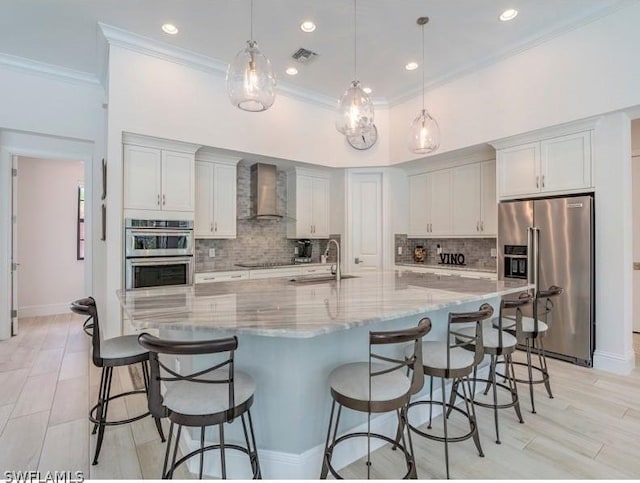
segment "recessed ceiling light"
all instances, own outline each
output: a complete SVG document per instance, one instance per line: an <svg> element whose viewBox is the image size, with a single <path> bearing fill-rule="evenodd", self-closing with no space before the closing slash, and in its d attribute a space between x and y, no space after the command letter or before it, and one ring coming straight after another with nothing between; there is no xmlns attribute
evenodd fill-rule
<svg viewBox="0 0 640 483"><path fill-rule="evenodd" d="M418 63L416 62L410 62L405 65L405 69L409 71L410 71L414 70L418 68Z"/></svg>
<svg viewBox="0 0 640 483"><path fill-rule="evenodd" d="M513 19L518 15L518 11L515 9L510 8L502 12L499 18L502 21L508 21Z"/></svg>
<svg viewBox="0 0 640 483"><path fill-rule="evenodd" d="M162 25L162 30L166 33L171 35L175 35L179 32L178 28L175 25L168 23Z"/></svg>
<svg viewBox="0 0 640 483"><path fill-rule="evenodd" d="M370 87L364 87L363 90L366 94L371 94L372 90Z"/></svg>
<svg viewBox="0 0 640 483"><path fill-rule="evenodd" d="M316 27L315 23L311 21L304 21L300 26L301 30L308 33L315 31Z"/></svg>
<svg viewBox="0 0 640 483"><path fill-rule="evenodd" d="M298 74L298 70L294 67L290 67L286 69L285 73L291 76L294 76Z"/></svg>

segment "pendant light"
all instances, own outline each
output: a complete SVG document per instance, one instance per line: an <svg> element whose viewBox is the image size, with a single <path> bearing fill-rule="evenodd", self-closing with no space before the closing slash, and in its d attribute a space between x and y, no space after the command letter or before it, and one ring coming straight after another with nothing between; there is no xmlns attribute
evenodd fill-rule
<svg viewBox="0 0 640 483"><path fill-rule="evenodd" d="M435 151L439 148L440 142L440 129L437 122L429 113L425 107L425 78L424 27L429 21L429 17L418 17L417 24L421 26L422 30L422 109L418 115L411 124L409 139L409 149L416 154L427 154Z"/></svg>
<svg viewBox="0 0 640 483"><path fill-rule="evenodd" d="M372 128L374 120L374 107L371 99L367 93L363 90L359 81L353 80L340 99L338 103L335 124L337 130L347 136L355 135L361 133L367 132ZM356 0L354 0L354 79L357 79L357 9Z"/></svg>
<svg viewBox="0 0 640 483"><path fill-rule="evenodd" d="M265 111L273 105L275 98L276 79L269 59L261 53L253 36L253 0L251 0L251 7L250 18L251 26L250 37L245 48L238 53L233 61L229 64L226 75L226 84L228 96L233 105L243 110L253 112Z"/></svg>

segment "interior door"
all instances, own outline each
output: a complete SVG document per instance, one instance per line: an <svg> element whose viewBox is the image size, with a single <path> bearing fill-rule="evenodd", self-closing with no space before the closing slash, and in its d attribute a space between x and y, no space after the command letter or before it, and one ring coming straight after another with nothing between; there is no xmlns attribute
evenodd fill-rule
<svg viewBox="0 0 640 483"><path fill-rule="evenodd" d="M17 156L12 156L12 208L11 241L11 302L10 306L11 310L11 335L14 336L18 334L18 319L17 315L18 303L18 269L19 265L18 258L18 242L17 244L18 235L17 224L18 220L17 216L18 204L18 182L17 173L18 163Z"/></svg>
<svg viewBox="0 0 640 483"><path fill-rule="evenodd" d="M381 173L354 173L351 179L352 203L351 212L352 240L351 253L353 257L353 263L354 271L381 269L383 257L382 236L382 184Z"/></svg>

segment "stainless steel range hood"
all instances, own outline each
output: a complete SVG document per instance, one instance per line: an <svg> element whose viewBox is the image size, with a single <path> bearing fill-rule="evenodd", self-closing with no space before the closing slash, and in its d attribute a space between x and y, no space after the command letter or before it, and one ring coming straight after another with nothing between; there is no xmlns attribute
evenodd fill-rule
<svg viewBox="0 0 640 483"><path fill-rule="evenodd" d="M277 213L277 169L275 165L261 163L257 163L251 166L251 217L257 219L281 219L283 216Z"/></svg>

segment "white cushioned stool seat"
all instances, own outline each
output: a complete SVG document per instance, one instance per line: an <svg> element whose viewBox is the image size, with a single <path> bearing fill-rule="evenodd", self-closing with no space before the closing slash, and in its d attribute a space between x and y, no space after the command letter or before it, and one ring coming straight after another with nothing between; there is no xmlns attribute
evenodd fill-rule
<svg viewBox="0 0 640 483"><path fill-rule="evenodd" d="M535 322L533 318L522 316L522 329L524 333L534 333L534 326ZM515 319L503 317L503 330L516 331L516 323ZM538 321L538 333L546 332L548 329L548 325L542 321ZM494 327L498 327L498 320L494 319L493 323Z"/></svg>
<svg viewBox="0 0 640 483"><path fill-rule="evenodd" d="M360 401L389 401L402 397L409 392L411 384L410 380L401 369L377 376L371 377L371 398L369 398L369 362L358 362L356 363L349 363L338 367L329 374L329 384L332 389L343 396ZM371 372L374 373L390 367L379 363L371 363Z"/></svg>
<svg viewBox="0 0 640 483"><path fill-rule="evenodd" d="M229 405L229 384L225 383L213 384L184 381L167 382L167 390L164 396L163 404L173 412L188 415L211 415L231 409ZM238 406L247 401L255 392L255 382L251 376L235 369L234 374L234 405ZM204 379L223 380L228 378L229 372L227 368L222 368L200 377Z"/></svg>
<svg viewBox="0 0 640 483"><path fill-rule="evenodd" d="M104 359L114 359L132 357L144 354L148 352L148 350L142 347L138 342L138 335L133 335L121 336L109 339L103 340L100 345L100 356Z"/></svg>
<svg viewBox="0 0 640 483"><path fill-rule="evenodd" d="M450 366L447 368L447 348L449 344L444 341L425 341L422 345L422 350L423 366L438 369L461 369L473 366L474 360L474 353L459 347L452 348L450 351ZM407 348L405 355L410 358L413 354L413 346Z"/></svg>
<svg viewBox="0 0 640 483"><path fill-rule="evenodd" d="M482 335L483 341L483 346L486 348L499 348L499 331L497 328L487 327L483 327ZM517 343L516 337L502 330L502 348L506 348L515 347ZM476 330L475 327L470 327L456 331L467 336L475 337Z"/></svg>

